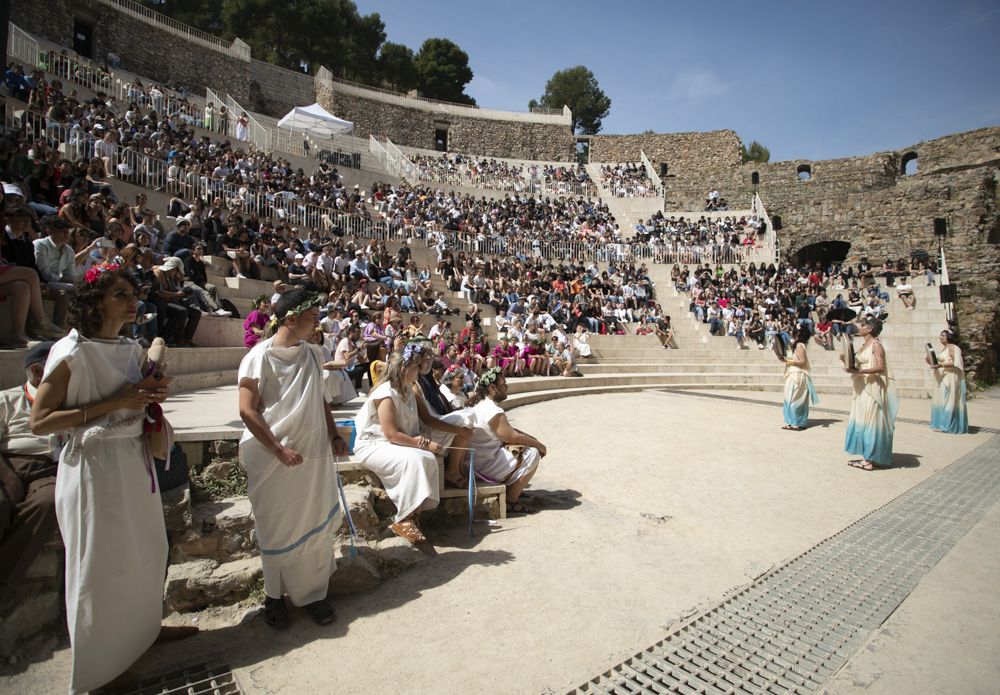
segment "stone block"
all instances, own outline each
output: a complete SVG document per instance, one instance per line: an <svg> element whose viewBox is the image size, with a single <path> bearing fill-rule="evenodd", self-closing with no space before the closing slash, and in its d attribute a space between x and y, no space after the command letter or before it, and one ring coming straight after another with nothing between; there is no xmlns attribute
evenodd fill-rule
<svg viewBox="0 0 1000 695"><path fill-rule="evenodd" d="M189 486L185 484L161 493L161 499L167 532L173 534L182 533L188 529L192 523L191 495Z"/></svg>
<svg viewBox="0 0 1000 695"><path fill-rule="evenodd" d="M414 545L402 538L393 535L380 541L376 546L378 562L380 566L393 573L407 569L426 560L426 556Z"/></svg>
<svg viewBox="0 0 1000 695"><path fill-rule="evenodd" d="M171 609L181 612L200 610L210 606L227 605L246 599L254 589L256 582L263 575L259 558L248 558L221 564L211 560L196 560L168 567L164 599Z"/></svg>
<svg viewBox="0 0 1000 695"><path fill-rule="evenodd" d="M478 499L475 504L474 515L474 519L500 519L500 514L499 499L496 496L492 497ZM442 500L441 507L448 516L462 517L466 518L468 506L466 498L462 497L455 497Z"/></svg>
<svg viewBox="0 0 1000 695"><path fill-rule="evenodd" d="M238 441L230 440L214 440L210 446L210 450L213 455L223 457L233 457L238 455Z"/></svg>
<svg viewBox="0 0 1000 695"><path fill-rule="evenodd" d="M15 654L21 644L57 622L61 615L62 603L58 589L40 592L36 589L29 593L25 592L14 600L12 596L4 601L3 619L0 623L0 656L7 658Z"/></svg>
<svg viewBox="0 0 1000 695"><path fill-rule="evenodd" d="M353 559L349 557L337 559L337 568L331 578L329 591L333 595L342 595L356 593L373 589L380 583L381 579L379 572L371 561L359 553Z"/></svg>
<svg viewBox="0 0 1000 695"><path fill-rule="evenodd" d="M360 538L376 540L379 533L379 519L374 507L374 498L371 488L354 485L344 485L344 493L351 517ZM340 529L340 534L347 534L349 530L346 518Z"/></svg>
<svg viewBox="0 0 1000 695"><path fill-rule="evenodd" d="M219 482L227 479L236 467L240 465L238 461L230 460L217 460L206 465L202 473L202 479L208 482ZM228 444L230 442L216 442L219 443L224 443Z"/></svg>
<svg viewBox="0 0 1000 695"><path fill-rule="evenodd" d="M171 561L182 562L194 558L208 558L222 562L252 557L257 553L254 533L254 524L249 501L246 497L234 497L218 501L194 505L192 512L192 524L188 531L174 540L171 550Z"/></svg>

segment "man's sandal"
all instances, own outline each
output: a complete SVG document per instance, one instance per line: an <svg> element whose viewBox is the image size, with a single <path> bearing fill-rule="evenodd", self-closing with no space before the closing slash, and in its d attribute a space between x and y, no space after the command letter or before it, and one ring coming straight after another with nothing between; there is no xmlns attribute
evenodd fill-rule
<svg viewBox="0 0 1000 695"><path fill-rule="evenodd" d="M283 598L274 598L267 596L263 606L263 611L265 623L269 626L275 629L286 629L290 624L286 605Z"/></svg>
<svg viewBox="0 0 1000 695"><path fill-rule="evenodd" d="M520 515L532 514L535 510L529 507L519 500L512 502L507 502L506 506L507 514Z"/></svg>
<svg viewBox="0 0 1000 695"><path fill-rule="evenodd" d="M322 599L305 606L306 611L309 613L314 622L320 625L327 625L333 622L335 618L335 614L327 599Z"/></svg>
<svg viewBox="0 0 1000 695"><path fill-rule="evenodd" d="M413 544L422 544L427 543L427 539L412 519L407 519L402 521L393 523L389 527L396 535Z"/></svg>

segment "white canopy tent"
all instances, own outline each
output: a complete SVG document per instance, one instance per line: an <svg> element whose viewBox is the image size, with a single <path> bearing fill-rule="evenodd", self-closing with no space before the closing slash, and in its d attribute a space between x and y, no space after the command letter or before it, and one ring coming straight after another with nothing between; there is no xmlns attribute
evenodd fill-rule
<svg viewBox="0 0 1000 695"><path fill-rule="evenodd" d="M317 103L308 106L295 107L278 122L278 128L288 127L290 133L297 132L316 138L327 138L337 135L353 132L354 124L331 114Z"/></svg>

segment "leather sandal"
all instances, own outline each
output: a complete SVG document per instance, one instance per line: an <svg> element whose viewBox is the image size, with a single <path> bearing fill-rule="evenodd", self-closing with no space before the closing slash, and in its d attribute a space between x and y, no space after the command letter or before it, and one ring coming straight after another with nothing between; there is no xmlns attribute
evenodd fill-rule
<svg viewBox="0 0 1000 695"><path fill-rule="evenodd" d="M313 621L319 625L326 625L332 623L335 618L335 614L327 599L321 599L305 606L306 611L309 613Z"/></svg>
<svg viewBox="0 0 1000 695"><path fill-rule="evenodd" d="M422 544L427 543L427 539L416 524L412 519L407 519L391 524L389 527L396 535L414 544Z"/></svg>

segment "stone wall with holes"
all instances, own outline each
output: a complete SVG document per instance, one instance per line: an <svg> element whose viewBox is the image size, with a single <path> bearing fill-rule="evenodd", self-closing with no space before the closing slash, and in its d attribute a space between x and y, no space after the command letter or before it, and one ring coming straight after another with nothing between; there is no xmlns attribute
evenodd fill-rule
<svg viewBox="0 0 1000 695"><path fill-rule="evenodd" d="M330 112L355 124L355 134L360 137L388 137L394 144L434 150L435 146L435 131L446 123L449 151L486 156L549 161L571 161L574 153L575 139L568 125L471 117L429 108L410 107L373 98L367 98L339 89L336 83L318 80L316 85L317 101Z"/></svg>
<svg viewBox="0 0 1000 695"><path fill-rule="evenodd" d="M988 128L952 135L872 156L813 162L798 161L743 165L733 172L729 190L748 198L752 192L751 177L755 170L759 176L758 190L770 216L780 216L783 228L778 234L782 257L794 261L796 252L809 244L831 240L851 243L848 260L853 263L864 257L879 265L887 258L908 258L914 250L936 253L937 243L933 230L934 218L946 218L949 232L944 241L950 279L958 286L958 321L970 379L994 383L1000 375L997 351L1000 341L1000 200L997 189L1000 176L1000 128ZM909 153L916 153L916 173L904 174L904 161ZM812 172L808 180L799 180L798 169L807 164ZM719 182L720 192L726 193L725 182Z"/></svg>
<svg viewBox="0 0 1000 695"><path fill-rule="evenodd" d="M662 163L668 166L668 177L661 179L669 191L683 192L680 199L667 194L668 209L683 210L699 210L709 189L705 187L707 181L718 180L729 181L741 163L741 140L733 130L717 131L660 134L616 135L596 135L590 137L590 161L595 163L614 162L639 162L643 151L658 172Z"/></svg>

